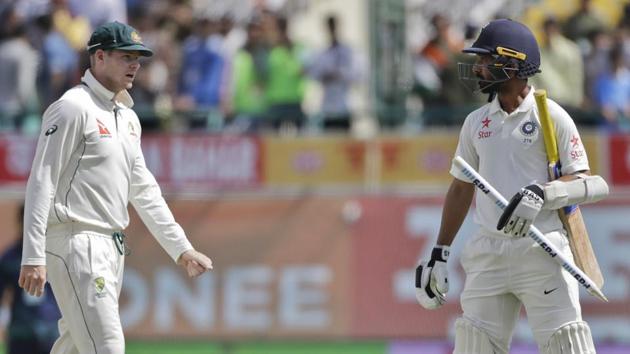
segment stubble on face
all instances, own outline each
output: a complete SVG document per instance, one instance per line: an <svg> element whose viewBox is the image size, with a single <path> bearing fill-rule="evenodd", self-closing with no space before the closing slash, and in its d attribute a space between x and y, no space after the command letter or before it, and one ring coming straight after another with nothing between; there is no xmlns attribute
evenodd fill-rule
<svg viewBox="0 0 630 354"><path fill-rule="evenodd" d="M116 93L126 89L131 89L137 73L140 67L139 60L140 56L139 52L135 51L112 50L105 55L109 56L105 60L105 75L109 85L108 89Z"/></svg>

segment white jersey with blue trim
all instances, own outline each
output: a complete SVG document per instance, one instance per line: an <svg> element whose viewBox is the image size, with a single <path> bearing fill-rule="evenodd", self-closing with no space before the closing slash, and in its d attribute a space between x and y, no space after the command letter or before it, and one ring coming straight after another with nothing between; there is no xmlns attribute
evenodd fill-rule
<svg viewBox="0 0 630 354"><path fill-rule="evenodd" d="M456 154L464 159L483 176L508 200L523 187L533 183L544 183L548 181L547 158L539 116L534 97L534 87L530 87L530 91L518 108L509 114L502 109L497 96L492 101L469 114L464 123L460 133ZM555 128L562 174L566 175L589 169L587 155L575 124L567 112L554 101L548 99L548 108ZM475 222L487 231L499 235L505 235L495 227L502 212L490 199L477 192L476 203ZM533 223L543 232L562 230L562 224L556 212L551 210L542 210ZM453 165L450 172L456 178L466 182L469 180Z"/></svg>
<svg viewBox="0 0 630 354"><path fill-rule="evenodd" d="M154 177L146 166L140 145L141 127L137 116L132 109L133 101L126 90L114 94L99 83L88 69L82 79L82 84L69 90L46 110L43 117L42 128L26 191L24 231L23 265L42 265L46 264L45 247L45 236L47 227L58 224L76 223L108 230L124 230L129 222L127 207L130 201L148 228L171 257L175 260L185 251L193 248L180 225L176 223L172 214L162 196L161 191Z"/></svg>

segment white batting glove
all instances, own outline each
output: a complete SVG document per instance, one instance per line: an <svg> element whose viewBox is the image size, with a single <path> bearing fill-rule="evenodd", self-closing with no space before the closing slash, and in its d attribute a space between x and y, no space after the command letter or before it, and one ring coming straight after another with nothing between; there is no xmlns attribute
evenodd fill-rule
<svg viewBox="0 0 630 354"><path fill-rule="evenodd" d="M544 194L543 187L538 184L533 184L523 188L513 196L509 203L503 211L503 213L499 219L497 226L497 230L503 230L504 233L513 236L522 237L526 236L529 229L538 214L542 208L544 203Z"/></svg>
<svg viewBox="0 0 630 354"><path fill-rule="evenodd" d="M443 305L446 300L445 296L449 288L446 263L450 254L450 246L435 246L432 251L430 260L421 262L416 269L416 277L415 281L416 291L416 298L420 305L427 309L436 309Z"/></svg>

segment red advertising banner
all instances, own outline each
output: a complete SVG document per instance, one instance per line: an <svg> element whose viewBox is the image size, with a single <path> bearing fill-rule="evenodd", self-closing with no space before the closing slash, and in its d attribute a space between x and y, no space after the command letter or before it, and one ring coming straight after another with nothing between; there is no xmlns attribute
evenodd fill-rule
<svg viewBox="0 0 630 354"><path fill-rule="evenodd" d="M197 135L190 134L173 136L167 135L144 136L142 140L142 146L148 168L152 171L161 186L168 189L183 190L190 189L194 190L212 188L245 188L257 186L261 183L262 166L261 145L259 138L255 137Z"/></svg>
<svg viewBox="0 0 630 354"><path fill-rule="evenodd" d="M247 188L260 185L262 171L261 144L258 137L217 136L188 134L189 135L148 135L143 137L142 146L148 168L152 171L163 189L180 191L185 190L195 191L219 188ZM15 183L23 184L28 179L36 147L36 138L11 134L0 136L0 184Z"/></svg>
<svg viewBox="0 0 630 354"><path fill-rule="evenodd" d="M609 183L620 186L626 186L630 185L630 136L617 134L619 135L611 135L608 140L609 144L610 168L610 179Z"/></svg>
<svg viewBox="0 0 630 354"><path fill-rule="evenodd" d="M36 138L13 134L7 134L5 135L0 135L0 184L14 183L16 182L25 183L30 173L33 158L35 154L36 144Z"/></svg>

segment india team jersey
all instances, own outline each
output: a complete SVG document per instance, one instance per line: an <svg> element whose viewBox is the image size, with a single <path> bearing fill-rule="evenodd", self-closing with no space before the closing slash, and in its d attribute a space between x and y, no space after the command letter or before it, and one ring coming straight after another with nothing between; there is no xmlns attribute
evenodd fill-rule
<svg viewBox="0 0 630 354"><path fill-rule="evenodd" d="M456 156L461 156L498 190L508 200L523 187L533 183L544 183L548 181L547 168L547 159L538 111L533 94L535 89L531 86L529 93L519 107L509 114L502 110L497 96L493 101L470 113L464 123L460 133ZM553 101L548 99L548 107L555 129L563 176L589 169L587 157L581 138L573 121L566 111ZM474 221L489 232L504 235L495 228L502 211L484 194L476 193L476 209ZM563 229L556 211L542 210L533 224L543 232L548 232ZM467 178L453 165L450 172L455 178L468 182Z"/></svg>

